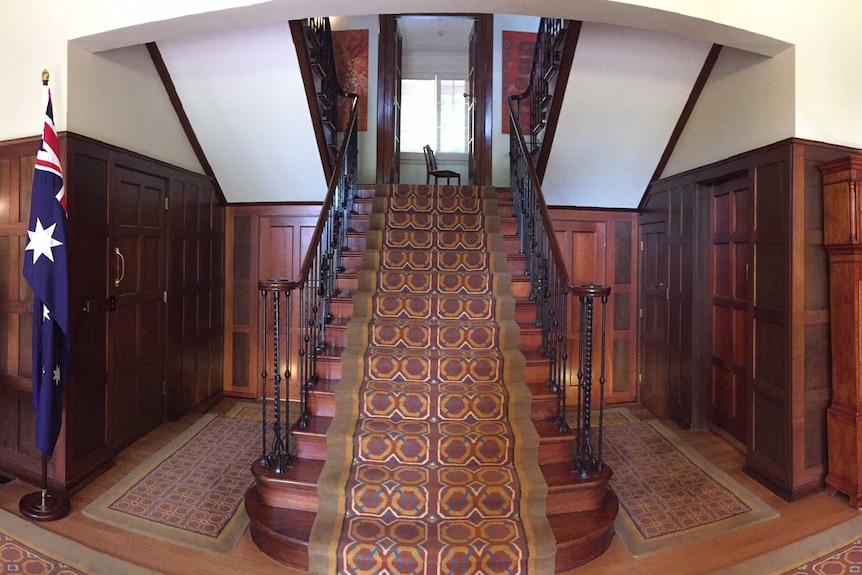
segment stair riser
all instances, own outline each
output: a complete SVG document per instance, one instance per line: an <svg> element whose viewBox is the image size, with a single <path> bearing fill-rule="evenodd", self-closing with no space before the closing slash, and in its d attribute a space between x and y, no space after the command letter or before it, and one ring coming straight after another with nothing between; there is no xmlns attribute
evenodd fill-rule
<svg viewBox="0 0 862 575"><path fill-rule="evenodd" d="M521 246L521 241L519 236L511 234L506 234L508 235L504 235L504 246L506 253L519 253Z"/></svg>
<svg viewBox="0 0 862 575"><path fill-rule="evenodd" d="M370 226L370 221L366 214L353 214L350 219L349 225L349 229L353 232L363 233L367 232Z"/></svg>
<svg viewBox="0 0 862 575"><path fill-rule="evenodd" d="M512 295L516 298L529 298L531 287L529 277L520 275L518 276L512 276Z"/></svg>
<svg viewBox="0 0 862 575"><path fill-rule="evenodd" d="M588 511L601 508L605 500L608 488L606 482L598 482L585 487L575 484L563 491L549 494L546 504L546 511L548 515Z"/></svg>
<svg viewBox="0 0 862 575"><path fill-rule="evenodd" d="M348 298L342 297L343 298L332 299L330 306L330 312L334 318L349 319L352 317L353 309L352 301Z"/></svg>
<svg viewBox="0 0 862 575"><path fill-rule="evenodd" d="M258 483L255 488L260 497L262 502L267 506L272 507L304 511L317 513L318 509L318 495L316 487L285 485L277 485L270 488Z"/></svg>
<svg viewBox="0 0 862 575"><path fill-rule="evenodd" d="M296 457L313 460L325 461L327 456L327 443L326 436L318 434L298 433L294 432L296 443Z"/></svg>
<svg viewBox="0 0 862 575"><path fill-rule="evenodd" d="M316 373L320 378L329 379L341 379L342 373L340 357L335 357L322 355L317 357L316 364Z"/></svg>
<svg viewBox="0 0 862 575"><path fill-rule="evenodd" d="M541 439L538 451L538 459L540 465L551 463L559 463L571 460L571 444L570 440L563 442L561 441L545 442Z"/></svg>
<svg viewBox="0 0 862 575"><path fill-rule="evenodd" d="M340 325L332 326L333 325L327 327L326 332L326 341L328 346L332 346L342 348L346 346L347 338L347 331L345 325Z"/></svg>
<svg viewBox="0 0 862 575"><path fill-rule="evenodd" d="M348 252L343 252L341 264L345 272L354 273L361 269L362 261L362 251L350 251Z"/></svg>
<svg viewBox="0 0 862 575"><path fill-rule="evenodd" d="M339 274L336 281L336 287L339 293L340 294L349 293L353 293L357 290L358 284L358 277L354 274Z"/></svg>
<svg viewBox="0 0 862 575"><path fill-rule="evenodd" d="M358 199L354 204L354 213L361 214L365 215L373 213L373 203L371 199L368 199Z"/></svg>
<svg viewBox="0 0 862 575"><path fill-rule="evenodd" d="M309 395L308 402L308 409L312 416L320 416L333 417L335 413L335 407L334 396L331 394L317 394L312 391Z"/></svg>
<svg viewBox="0 0 862 575"><path fill-rule="evenodd" d="M366 241L365 235L361 233L348 233L348 246L351 251L356 251L360 252L365 249Z"/></svg>
<svg viewBox="0 0 862 575"><path fill-rule="evenodd" d="M539 397L533 396L531 404L531 419L538 421L555 417L557 401L555 396L541 396Z"/></svg>
<svg viewBox="0 0 862 575"><path fill-rule="evenodd" d="M526 329L522 327L520 334L519 344L522 351L538 350L541 346L542 342L542 334L541 330L532 328Z"/></svg>

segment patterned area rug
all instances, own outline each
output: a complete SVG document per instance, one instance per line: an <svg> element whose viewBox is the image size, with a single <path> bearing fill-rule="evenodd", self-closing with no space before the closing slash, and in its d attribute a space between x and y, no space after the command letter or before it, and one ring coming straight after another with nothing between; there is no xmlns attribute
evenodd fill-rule
<svg viewBox="0 0 862 575"><path fill-rule="evenodd" d="M848 575L862 573L862 516L858 516L841 524L782 548L717 572L712 575Z"/></svg>
<svg viewBox="0 0 862 575"><path fill-rule="evenodd" d="M537 436L529 418L529 392L523 382L523 356L517 350L513 321L502 316L497 296L508 276L494 273L496 263L506 261L490 247L502 245L499 233L484 233L500 226L491 188L486 200L478 187L394 186L387 200L379 239L369 236L369 245L380 246L374 265L359 282L370 288L354 299L353 339L342 357L345 375L356 366L354 377L345 376L338 389L335 421L329 431L329 457L319 485L338 494L338 498L322 499L310 546L311 573L361 574L516 574L553 572L553 539L544 511L545 484L537 463ZM363 297L370 303L363 318Z"/></svg>
<svg viewBox="0 0 862 575"><path fill-rule="evenodd" d="M614 470L611 485L618 497L623 511L616 519L616 532L632 555L639 557L682 543L713 536L717 534L778 516L778 512L690 448L675 434L656 420L641 421L624 408L610 410L605 414L604 441L604 459Z"/></svg>
<svg viewBox="0 0 862 575"><path fill-rule="evenodd" d="M230 553L246 529L248 521L242 501L253 480L249 466L261 452L260 409L239 404L226 415L205 415L185 432L142 464L83 510L84 514L95 519L143 534L219 553Z"/></svg>
<svg viewBox="0 0 862 575"><path fill-rule="evenodd" d="M88 548L75 542L55 534L4 510L0 510L0 574L51 575L115 575L119 574L136 575L154 575L156 572L131 564Z"/></svg>

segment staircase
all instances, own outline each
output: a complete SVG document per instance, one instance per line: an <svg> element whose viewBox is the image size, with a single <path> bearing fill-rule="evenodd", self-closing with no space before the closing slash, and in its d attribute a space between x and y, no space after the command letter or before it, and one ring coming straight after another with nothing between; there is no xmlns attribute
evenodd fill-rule
<svg viewBox="0 0 862 575"><path fill-rule="evenodd" d="M247 493L246 506L250 519L251 536L260 549L279 562L300 570L309 570L309 545L313 526L322 502L328 505L339 494L317 490L329 451L327 433L336 412L336 389L343 377L350 377L356 365L352 360L345 369L342 355L348 344L349 325L354 309L354 293L366 294L359 298L366 306L369 296L361 282L361 270L380 266L378 238L385 232L386 197L391 194L391 186L361 187L353 207L347 239L349 250L342 252L341 271L336 280L337 293L330 301L330 318L325 331L325 342L316 356L314 385L308 389L307 401L308 419L303 428L292 427L291 465L278 474L258 461L252 466L256 483ZM505 266L511 274L511 298L500 299L498 305L513 305L512 316L520 329L518 341L525 360L524 378L532 396L529 402L529 417L538 435L538 466L547 488L545 511L556 545L552 571L560 573L592 560L606 550L614 536L613 523L618 509L617 498L608 487L611 472L607 466L596 474L573 473L572 450L575 432L561 432L557 421L558 395L548 390L549 362L540 351L542 332L535 326L536 304L530 298L529 278L523 275L525 255L520 253L520 241L508 191L483 188L481 194L496 198L500 226L487 241L500 243L506 255ZM428 187L432 195L438 194L444 187ZM369 237L374 245L365 245ZM529 486L543 491L543 486Z"/></svg>

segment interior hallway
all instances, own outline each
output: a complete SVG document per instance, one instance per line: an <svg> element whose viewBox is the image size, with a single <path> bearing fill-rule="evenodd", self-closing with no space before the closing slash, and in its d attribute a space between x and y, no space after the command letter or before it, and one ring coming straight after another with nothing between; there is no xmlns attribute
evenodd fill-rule
<svg viewBox="0 0 862 575"><path fill-rule="evenodd" d="M841 496L832 497L819 493L791 504L780 498L743 473L744 455L718 435L705 431L685 431L671 421L661 421L707 459L777 510L780 517L708 539L678 546L640 559L632 558L616 537L607 552L589 564L572 571L572 575L694 575L707 574L773 550L822 531L858 515ZM102 552L136 564L169 574L209 574L244 573L289 575L298 572L277 563L258 550L246 532L232 553L226 556L202 551L116 529L82 515L81 510L199 418L201 413L189 413L178 421L164 424L120 453L114 466L71 498L72 510L70 516L58 522L39 524L44 528ZM35 486L19 481L0 486L0 507L17 515L20 496L34 490ZM236 399L225 399L211 411L224 414L236 403ZM628 404L628 408L643 419L651 417L650 412L636 404Z"/></svg>

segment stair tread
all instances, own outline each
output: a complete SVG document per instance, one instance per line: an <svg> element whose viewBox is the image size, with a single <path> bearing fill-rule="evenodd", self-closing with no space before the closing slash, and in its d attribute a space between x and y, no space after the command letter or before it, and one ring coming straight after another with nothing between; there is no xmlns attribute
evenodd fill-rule
<svg viewBox="0 0 862 575"><path fill-rule="evenodd" d="M570 431L561 433L553 419L549 419L535 421L534 419L533 424L540 438L540 443L570 443L575 435Z"/></svg>
<svg viewBox="0 0 862 575"><path fill-rule="evenodd" d="M317 415L313 415L308 420L306 428L302 429L299 428L294 425L292 429L292 434L309 436L316 435L321 435L325 436L330 425L334 417Z"/></svg>
<svg viewBox="0 0 862 575"><path fill-rule="evenodd" d="M282 474L277 475L261 468L257 463L255 464L256 476L264 475L266 481L280 484L317 489L317 483L325 461L294 457L291 466L286 468Z"/></svg>
<svg viewBox="0 0 862 575"><path fill-rule="evenodd" d="M611 471L609 466L605 466L599 474L583 479L580 474L575 472L571 461L565 462L560 462L548 463L541 465L541 470L549 489L549 493L571 490L573 488L589 486L605 483L610 479Z"/></svg>

